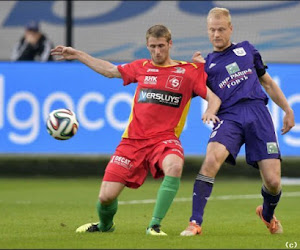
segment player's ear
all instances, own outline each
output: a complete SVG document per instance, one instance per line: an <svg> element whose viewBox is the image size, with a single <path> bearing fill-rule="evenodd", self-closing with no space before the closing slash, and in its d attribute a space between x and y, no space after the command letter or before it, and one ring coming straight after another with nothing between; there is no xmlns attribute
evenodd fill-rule
<svg viewBox="0 0 300 250"><path fill-rule="evenodd" d="M170 40L169 43L169 47L172 48L173 44L172 40Z"/></svg>
<svg viewBox="0 0 300 250"><path fill-rule="evenodd" d="M147 49L151 54L150 48L147 43L146 45Z"/></svg>

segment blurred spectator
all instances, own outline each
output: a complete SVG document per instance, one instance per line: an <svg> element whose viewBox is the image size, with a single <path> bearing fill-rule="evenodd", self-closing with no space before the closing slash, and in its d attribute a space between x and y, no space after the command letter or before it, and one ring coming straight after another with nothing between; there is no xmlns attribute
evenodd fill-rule
<svg viewBox="0 0 300 250"><path fill-rule="evenodd" d="M11 60L14 61L39 61L43 62L48 61L52 61L53 57L50 55L50 51L54 46L52 42L42 33L40 31L39 23L35 21L32 21L25 26L25 31L24 36L20 40L15 46L12 53Z"/></svg>

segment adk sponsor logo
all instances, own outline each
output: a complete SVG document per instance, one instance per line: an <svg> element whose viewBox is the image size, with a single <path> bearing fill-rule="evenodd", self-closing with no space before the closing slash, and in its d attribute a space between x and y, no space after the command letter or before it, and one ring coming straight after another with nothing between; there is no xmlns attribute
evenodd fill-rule
<svg viewBox="0 0 300 250"><path fill-rule="evenodd" d="M182 98L182 94L178 93L174 93L172 92L159 90L153 89L141 89L139 94L138 101L140 103L151 103L164 105L178 108L180 105Z"/></svg>
<svg viewBox="0 0 300 250"><path fill-rule="evenodd" d="M157 81L157 76L145 76L144 83L145 84L156 85Z"/></svg>

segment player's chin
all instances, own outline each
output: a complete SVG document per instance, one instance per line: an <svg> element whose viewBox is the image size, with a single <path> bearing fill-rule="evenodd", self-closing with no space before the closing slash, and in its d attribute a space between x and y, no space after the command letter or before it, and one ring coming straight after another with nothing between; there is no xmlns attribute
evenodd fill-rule
<svg viewBox="0 0 300 250"><path fill-rule="evenodd" d="M165 63L163 62L165 61L161 58L153 58L153 62L158 65Z"/></svg>
<svg viewBox="0 0 300 250"><path fill-rule="evenodd" d="M223 41L219 40L218 41L214 41L213 44L213 46L219 49L225 48L224 47L225 45Z"/></svg>

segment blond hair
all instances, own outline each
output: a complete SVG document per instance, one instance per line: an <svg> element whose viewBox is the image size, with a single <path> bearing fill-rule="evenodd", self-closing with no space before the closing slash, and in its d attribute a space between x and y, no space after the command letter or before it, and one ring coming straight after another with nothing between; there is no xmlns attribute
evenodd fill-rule
<svg viewBox="0 0 300 250"><path fill-rule="evenodd" d="M159 24L158 24L149 28L146 33L146 41L148 41L148 39L150 36L155 38L159 38L163 37L167 39L166 40L168 43L171 39L171 32L166 26Z"/></svg>
<svg viewBox="0 0 300 250"><path fill-rule="evenodd" d="M223 16L227 18L230 26L231 24L231 18L230 11L226 8L222 8L216 7L212 9L211 9L208 14L207 17L207 21L208 21L210 17L214 17L218 19L219 19Z"/></svg>

